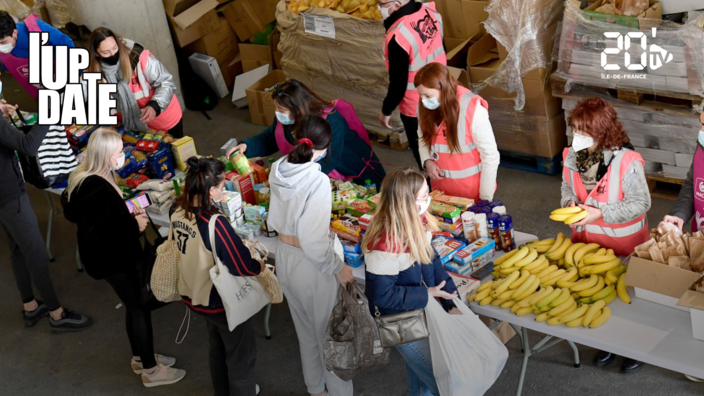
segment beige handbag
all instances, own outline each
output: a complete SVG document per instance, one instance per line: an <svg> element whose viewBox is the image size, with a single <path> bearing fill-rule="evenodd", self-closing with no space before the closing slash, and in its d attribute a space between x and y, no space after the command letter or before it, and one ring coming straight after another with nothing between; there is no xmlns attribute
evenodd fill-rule
<svg viewBox="0 0 704 396"><path fill-rule="evenodd" d="M279 283L278 279L275 274L275 266L266 264L264 270L256 276L259 281L265 289L266 293L270 296L272 304L277 304L283 302L283 292ZM243 241L243 242L250 252L252 258L261 264L267 262L269 251L260 241L248 241Z"/></svg>
<svg viewBox="0 0 704 396"><path fill-rule="evenodd" d="M382 347L387 348L393 347L409 343L423 339L429 336L428 326L425 311L425 309L418 309L387 315L381 315L379 309L375 305L375 321L378 328ZM426 286L421 274L421 284Z"/></svg>
<svg viewBox="0 0 704 396"><path fill-rule="evenodd" d="M176 242L172 239L174 229L170 228L168 239L157 248L157 254L150 280L150 285L153 293L157 300L164 302L171 302L178 301L182 299L178 289L179 277L179 263L181 255Z"/></svg>

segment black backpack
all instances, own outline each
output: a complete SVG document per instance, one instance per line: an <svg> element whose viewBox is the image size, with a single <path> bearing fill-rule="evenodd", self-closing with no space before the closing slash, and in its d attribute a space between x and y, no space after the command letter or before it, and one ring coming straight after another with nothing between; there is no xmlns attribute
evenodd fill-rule
<svg viewBox="0 0 704 396"><path fill-rule="evenodd" d="M214 109L218 102L218 96L207 83L194 72L186 56L177 52L177 58L184 102L187 109L195 111L209 111Z"/></svg>

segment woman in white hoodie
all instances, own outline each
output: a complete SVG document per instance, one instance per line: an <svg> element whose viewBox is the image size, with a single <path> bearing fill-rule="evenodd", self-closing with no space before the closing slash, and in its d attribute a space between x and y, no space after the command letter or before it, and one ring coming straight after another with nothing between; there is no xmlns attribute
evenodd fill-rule
<svg viewBox="0 0 704 396"><path fill-rule="evenodd" d="M353 396L352 381L344 381L325 369L322 343L330 316L336 302L338 287L354 280L352 271L335 252L328 236L332 200L329 177L321 172L318 161L327 155L332 137L331 127L325 119L318 115L309 115L302 120L296 133L298 143L288 154L273 165L270 180L272 196L269 217L270 224L279 234L280 243L277 249L277 274L283 291L286 296L299 340L304 379L309 393L313 396L324 396L326 387L331 396Z"/></svg>

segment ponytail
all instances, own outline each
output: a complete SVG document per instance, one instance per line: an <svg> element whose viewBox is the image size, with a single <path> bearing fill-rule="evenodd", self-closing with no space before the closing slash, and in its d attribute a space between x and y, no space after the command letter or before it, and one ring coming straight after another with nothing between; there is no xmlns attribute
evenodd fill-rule
<svg viewBox="0 0 704 396"><path fill-rule="evenodd" d="M196 210L219 213L219 209L210 202L210 190L213 186L217 188L224 179L225 171L225 165L219 160L208 157L199 158L194 156L187 160L188 169L186 171L186 179L183 194L176 202L177 208L185 211L186 218L190 220L192 215ZM199 206L193 204L198 202Z"/></svg>
<svg viewBox="0 0 704 396"><path fill-rule="evenodd" d="M314 154L314 150L322 150L329 149L332 138L332 131L329 123L324 118L319 115L307 115L301 121L297 128L295 136L298 138L297 145L288 153L288 162L294 164L303 164L311 161Z"/></svg>

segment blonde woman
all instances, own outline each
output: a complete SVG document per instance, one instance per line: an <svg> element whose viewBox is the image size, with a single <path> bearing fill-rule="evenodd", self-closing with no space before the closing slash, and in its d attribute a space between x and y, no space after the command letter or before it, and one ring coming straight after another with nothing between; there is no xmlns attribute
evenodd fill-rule
<svg viewBox="0 0 704 396"><path fill-rule="evenodd" d="M382 184L380 201L372 221L365 235L362 246L366 263L366 292L373 315L377 307L381 316L425 308L428 302L429 295L438 298L445 309L454 314L459 314L451 300L457 292L456 286L443 267L431 243L430 231L439 230L433 216L425 215L430 204L429 189L424 174L411 168L396 168L389 173ZM439 396L431 362L428 338L396 347L406 364L409 395Z"/></svg>
<svg viewBox="0 0 704 396"><path fill-rule="evenodd" d="M65 216L68 220L78 225L78 241L79 253L87 273L96 280L105 279L115 291L126 309L126 328L133 355L131 365L134 372L140 375L144 386L149 387L172 384L182 379L186 373L182 370L170 368L175 362L174 358L154 354L151 311L163 305L153 300L143 305L140 300L140 283L137 273L137 264L146 257L139 240L141 234L147 226L147 216L136 208L134 217L129 211L115 180L114 171L122 166L125 160L121 138L117 132L107 129L99 129L91 135L88 143L85 161L69 176L69 184L62 198Z"/></svg>

